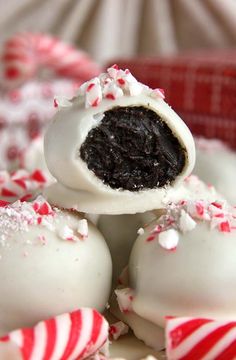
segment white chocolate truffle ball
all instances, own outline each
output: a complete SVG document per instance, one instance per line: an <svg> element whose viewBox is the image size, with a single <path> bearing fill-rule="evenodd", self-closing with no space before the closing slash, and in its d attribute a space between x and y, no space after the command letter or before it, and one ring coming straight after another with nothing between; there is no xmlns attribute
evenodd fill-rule
<svg viewBox="0 0 236 360"><path fill-rule="evenodd" d="M236 172L236 153L227 147L225 144L218 140L214 139L208 139L200 138L196 140L196 163L194 169L194 173L197 175L207 183L213 185L232 205L236 204L236 194L235 190Z"/></svg>
<svg viewBox="0 0 236 360"><path fill-rule="evenodd" d="M139 213L132 215L125 214L123 215L102 215L99 217L97 226L102 233L107 243L110 250L113 262L113 280L116 282L124 267L128 264L130 252L138 234L143 232L146 226L163 214L164 208L153 212ZM177 203L184 200L195 200L199 199L207 201L214 201L217 199L223 199L223 197L217 193L213 186L208 186L195 175L191 175L184 179L183 183L168 192L165 201L169 203Z"/></svg>
<svg viewBox="0 0 236 360"><path fill-rule="evenodd" d="M74 98L71 102L59 102L60 109L49 127L45 137L45 157L49 170L58 182L47 189L44 194L51 202L62 207L76 209L87 213L100 214L132 214L163 207L162 202L168 191L191 173L195 160L195 149L192 136L186 125L172 109L164 102L162 92L158 89L153 90L140 83L132 76L128 70L124 71L112 67L105 73L81 86L78 97Z"/></svg>
<svg viewBox="0 0 236 360"><path fill-rule="evenodd" d="M170 205L167 210L167 214L162 216L157 223L146 228L144 234L138 237L132 250L128 268L130 290L118 290L118 301L127 309L127 303L124 296L125 292L132 295L132 300L128 307L130 311L158 328L164 326L166 316L192 316L197 317L234 319L236 315L235 303L236 299L236 289L234 285L236 280L236 267L235 254L236 250L235 209L221 202L210 203L202 201L189 201L177 206ZM150 339L148 331L142 335L144 340L147 344Z"/></svg>
<svg viewBox="0 0 236 360"><path fill-rule="evenodd" d="M91 307L103 312L109 296L112 272L111 259L109 251L103 237L95 227L77 214L53 208L40 196L33 203L17 202L9 206L0 208L0 281L1 294L0 301L0 334L6 333L14 329L27 326L32 326L39 321L56 315L83 307Z"/></svg>

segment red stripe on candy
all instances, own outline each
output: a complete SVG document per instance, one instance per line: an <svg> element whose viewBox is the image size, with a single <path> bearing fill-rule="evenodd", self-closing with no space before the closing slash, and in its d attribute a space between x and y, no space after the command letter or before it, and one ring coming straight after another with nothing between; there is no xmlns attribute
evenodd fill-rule
<svg viewBox="0 0 236 360"><path fill-rule="evenodd" d="M42 360L48 360L52 356L55 346L57 335L57 330L55 318L44 321L46 322L45 323L45 324L47 336L46 346L43 358Z"/></svg>
<svg viewBox="0 0 236 360"><path fill-rule="evenodd" d="M210 351L217 343L220 339L228 333L231 329L235 327L235 322L232 322L225 325L221 326L206 336L200 341L184 356L179 359L180 360L196 360L200 359Z"/></svg>
<svg viewBox="0 0 236 360"><path fill-rule="evenodd" d="M26 360L30 359L34 345L35 336L34 331L34 329L28 328L30 329L25 328L27 329L22 329L23 345L21 349L20 348L22 355L23 359Z"/></svg>
<svg viewBox="0 0 236 360"><path fill-rule="evenodd" d="M98 338L100 333L103 320L102 316L97 312L98 311L93 310L93 326L92 330L91 343L94 344L95 344Z"/></svg>
<svg viewBox="0 0 236 360"><path fill-rule="evenodd" d="M10 202L2 200L0 200L0 207L4 207L10 204Z"/></svg>
<svg viewBox="0 0 236 360"><path fill-rule="evenodd" d="M179 346L185 339L191 335L200 327L210 322L212 322L212 320L207 319L203 319L199 318L201 319L192 319L178 326L170 332L171 341L171 345L173 349Z"/></svg>
<svg viewBox="0 0 236 360"><path fill-rule="evenodd" d="M30 201L28 200L32 199L33 195L29 193L30 194L27 194L21 197L20 200L21 202Z"/></svg>
<svg viewBox="0 0 236 360"><path fill-rule="evenodd" d="M107 93L105 97L108 99L115 100L115 98L114 94L110 93Z"/></svg>
<svg viewBox="0 0 236 360"><path fill-rule="evenodd" d="M2 196L11 197L16 197L17 195L16 193L6 188L2 188L1 194Z"/></svg>
<svg viewBox="0 0 236 360"><path fill-rule="evenodd" d="M236 340L234 340L229 346L222 351L222 353L217 356L214 360L234 360L236 357Z"/></svg>
<svg viewBox="0 0 236 360"><path fill-rule="evenodd" d="M96 342L100 333L101 329L102 321L103 321L102 317L97 311L93 310L93 322L91 331L90 338L83 350L79 355L78 358L79 359L86 355L86 351L92 347Z"/></svg>
<svg viewBox="0 0 236 360"><path fill-rule="evenodd" d="M46 179L43 174L42 171L38 170L35 170L31 175L31 179L41 183L45 183L46 181Z"/></svg>
<svg viewBox="0 0 236 360"><path fill-rule="evenodd" d="M90 83L88 86L86 91L88 92L96 85L94 83Z"/></svg>
<svg viewBox="0 0 236 360"><path fill-rule="evenodd" d="M4 76L8 79L16 79L20 77L21 73L20 69L16 68L18 67L8 67L4 72Z"/></svg>
<svg viewBox="0 0 236 360"><path fill-rule="evenodd" d="M67 360L74 350L76 345L77 344L81 334L82 324L82 318L81 311L75 311L70 314L71 324L69 339L67 343L67 345L63 355L62 356L61 360Z"/></svg>
<svg viewBox="0 0 236 360"><path fill-rule="evenodd" d="M15 179L12 181L24 189L28 188L26 186L26 185L25 181L21 179Z"/></svg>

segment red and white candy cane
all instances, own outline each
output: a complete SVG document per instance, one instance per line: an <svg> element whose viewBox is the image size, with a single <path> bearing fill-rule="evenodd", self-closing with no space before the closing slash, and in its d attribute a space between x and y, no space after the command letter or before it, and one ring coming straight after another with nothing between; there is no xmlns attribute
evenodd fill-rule
<svg viewBox="0 0 236 360"><path fill-rule="evenodd" d="M57 316L56 317L39 323L33 328L26 328L13 331L4 337L0 338L0 348L6 343L12 343L13 346L17 347L23 360L81 360L96 353L104 344L107 340L108 336L108 324L104 317L95 310L88 308L83 308L73 312Z"/></svg>
<svg viewBox="0 0 236 360"><path fill-rule="evenodd" d="M55 76L70 78L78 82L79 84L99 74L100 70L99 66L93 61L89 57L85 52L77 50L74 47L64 43L58 39L49 35L44 34L18 33L7 41L5 43L3 47L2 57L3 73L5 80L9 83L23 82L37 75L41 72L50 72Z"/></svg>
<svg viewBox="0 0 236 360"><path fill-rule="evenodd" d="M49 185L50 181L47 177L46 172L40 169L37 169L32 172L28 172L27 170L23 169L19 169L13 173L8 173L10 172L4 170L0 171L0 199L10 201L8 202L13 202L20 199L22 201L31 200L40 192L48 185Z"/></svg>
<svg viewBox="0 0 236 360"><path fill-rule="evenodd" d="M167 318L166 331L166 342L167 358L171 360L231 360L236 359L236 321L211 320L211 319L188 317L182 317L178 318Z"/></svg>

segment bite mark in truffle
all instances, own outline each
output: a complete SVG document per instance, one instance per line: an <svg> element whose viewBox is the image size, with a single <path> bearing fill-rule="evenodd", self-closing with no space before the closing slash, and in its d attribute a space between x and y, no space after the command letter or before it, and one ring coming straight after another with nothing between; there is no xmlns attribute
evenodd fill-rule
<svg viewBox="0 0 236 360"><path fill-rule="evenodd" d="M91 129L80 149L80 156L86 163L89 169L94 172L97 177L112 188L133 191L138 191L144 189L160 188L172 182L182 172L186 159L185 150L181 145L168 126L155 112L142 106L135 106L131 107L117 107L105 112L102 120L98 127Z"/></svg>

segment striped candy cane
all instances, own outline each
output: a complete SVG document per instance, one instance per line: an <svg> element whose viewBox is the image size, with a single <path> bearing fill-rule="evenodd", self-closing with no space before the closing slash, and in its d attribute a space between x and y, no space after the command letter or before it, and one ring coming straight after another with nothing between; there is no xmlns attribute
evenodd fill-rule
<svg viewBox="0 0 236 360"><path fill-rule="evenodd" d="M28 200L32 200L35 196L39 192L50 183L45 172L43 170L37 169L32 172L28 172L27 170L22 169L18 169L15 173L10 173L4 170L0 171L0 199L9 201L13 202L19 199L22 201Z"/></svg>
<svg viewBox="0 0 236 360"><path fill-rule="evenodd" d="M169 360L230 360L236 359L236 321L211 320L211 319L187 317L182 317L178 318L167 318L166 331L166 344L167 356Z"/></svg>
<svg viewBox="0 0 236 360"><path fill-rule="evenodd" d="M43 34L18 33L7 41L4 45L2 58L3 70L3 74L5 79L8 83L23 82L30 78L37 75L41 71L47 72L48 71L54 75L73 79L81 83L99 74L100 70L99 66L89 58L85 52L77 50L73 47L62 42L58 38Z"/></svg>
<svg viewBox="0 0 236 360"><path fill-rule="evenodd" d="M96 353L104 344L107 340L108 336L108 324L104 317L95 310L88 308L83 308L76 311L57 316L56 317L39 323L33 328L26 328L13 331L6 336L0 339L0 343L11 343L18 348L22 359L25 360L81 360Z"/></svg>

